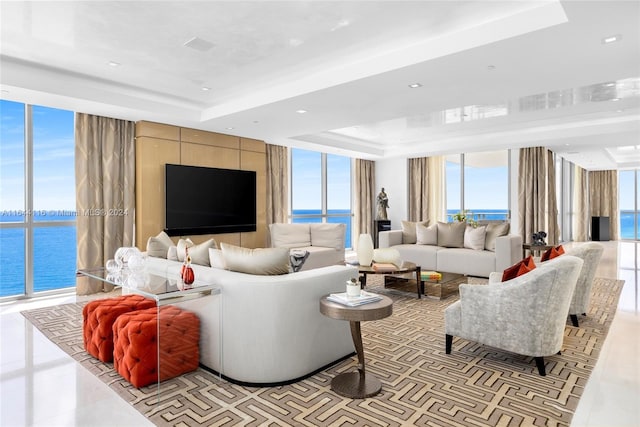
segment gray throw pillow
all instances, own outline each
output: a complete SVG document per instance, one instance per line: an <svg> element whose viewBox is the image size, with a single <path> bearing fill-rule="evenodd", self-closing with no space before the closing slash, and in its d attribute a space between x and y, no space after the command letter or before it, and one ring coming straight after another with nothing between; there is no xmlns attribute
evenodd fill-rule
<svg viewBox="0 0 640 427"><path fill-rule="evenodd" d="M417 239L416 232L416 224L427 225L428 221L417 222L407 221L401 221L402 233L402 244L412 244L416 243Z"/></svg>
<svg viewBox="0 0 640 427"><path fill-rule="evenodd" d="M474 228L473 226L467 225L464 235L464 247L475 250L484 250L485 244L486 226L478 226Z"/></svg>
<svg viewBox="0 0 640 427"><path fill-rule="evenodd" d="M509 234L510 224L507 222L501 222L499 223L491 223L487 224L486 234L485 239L485 249L491 251L495 251L495 242L496 238L501 236L505 236Z"/></svg>
<svg viewBox="0 0 640 427"><path fill-rule="evenodd" d="M438 244L438 235L437 224L427 227L421 224L416 224L416 236L417 238L416 243L420 245L434 245L434 246Z"/></svg>
<svg viewBox="0 0 640 427"><path fill-rule="evenodd" d="M464 248L464 234L467 224L464 222L453 222L449 223L437 222L437 238L438 246L445 247L460 248Z"/></svg>

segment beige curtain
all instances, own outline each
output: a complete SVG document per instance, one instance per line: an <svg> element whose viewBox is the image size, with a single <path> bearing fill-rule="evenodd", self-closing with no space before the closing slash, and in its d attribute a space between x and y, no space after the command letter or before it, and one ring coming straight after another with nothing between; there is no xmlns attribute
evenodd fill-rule
<svg viewBox="0 0 640 427"><path fill-rule="evenodd" d="M553 245L558 243L559 235L558 216L555 186L555 172L553 154L543 147L520 148L519 163L518 198L520 230L523 242L530 242L532 234L539 231L545 231L547 235L547 243Z"/></svg>
<svg viewBox="0 0 640 427"><path fill-rule="evenodd" d="M355 204L354 227L353 235L357 236L361 234L371 234L373 237L373 214L375 207L376 200L375 191L375 162L369 160L355 159Z"/></svg>
<svg viewBox="0 0 640 427"><path fill-rule="evenodd" d="M409 181L409 208L408 221L424 221L429 220L432 225L438 221L446 221L445 216L446 203L444 182L445 178L445 158L441 156L417 158L408 159Z"/></svg>
<svg viewBox="0 0 640 427"><path fill-rule="evenodd" d="M445 180L446 171L445 164L445 156L433 156L428 158L428 168L427 191L429 198L428 209L428 214L427 218L430 220L430 224L440 221L446 222L446 203Z"/></svg>
<svg viewBox="0 0 640 427"><path fill-rule="evenodd" d="M75 122L75 157L77 228L77 267L81 269L100 266L104 266L106 261L114 257L115 251L120 247L134 245L135 173L135 123L133 122L78 113ZM77 293L81 295L102 290L102 284L78 279Z"/></svg>
<svg viewBox="0 0 640 427"><path fill-rule="evenodd" d="M579 166L575 165L574 170L573 201L573 240L583 242L589 240L589 216L588 199L587 174L585 170Z"/></svg>
<svg viewBox="0 0 640 427"><path fill-rule="evenodd" d="M619 240L619 230L618 191L618 178L617 171L613 170L605 171L590 171L588 176L590 216L602 216L609 217L610 227L610 240Z"/></svg>
<svg viewBox="0 0 640 427"><path fill-rule="evenodd" d="M267 225L274 223L286 223L288 220L288 199L289 195L288 182L288 149L282 146L266 144L266 172L267 178L266 199L266 221Z"/></svg>

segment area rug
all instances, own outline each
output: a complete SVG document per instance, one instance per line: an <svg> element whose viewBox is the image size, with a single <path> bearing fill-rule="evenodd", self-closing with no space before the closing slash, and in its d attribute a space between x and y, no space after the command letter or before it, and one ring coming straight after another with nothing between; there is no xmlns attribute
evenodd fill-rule
<svg viewBox="0 0 640 427"><path fill-rule="evenodd" d="M82 302L26 311L22 314L51 340L106 383L123 398L158 426L256 426L260 425L295 426L568 426L597 358L615 313L623 281L595 278L590 313L580 318L580 328L567 325L562 354L547 357L547 377L539 377L533 359L455 338L452 355L445 355L443 309L458 299L457 294L441 301L427 298L417 299L415 295L381 287L381 278L376 282L372 280L368 289L389 295L394 301L394 315L380 321L363 322L362 329L367 369L383 382L382 392L375 397L359 400L342 398L330 390L331 379L337 374L356 369L356 358L351 358L295 384L265 388L248 388L229 383L202 369L164 382L158 387L134 388L114 371L112 365L95 360L82 349Z"/></svg>

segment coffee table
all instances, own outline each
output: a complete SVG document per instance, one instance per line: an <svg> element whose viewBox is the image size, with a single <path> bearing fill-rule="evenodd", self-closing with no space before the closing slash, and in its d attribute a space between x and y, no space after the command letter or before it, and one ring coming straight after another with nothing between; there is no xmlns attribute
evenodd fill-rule
<svg viewBox="0 0 640 427"><path fill-rule="evenodd" d="M328 300L326 295L320 299L320 312L328 317L339 320L346 320L350 322L351 333L358 359L358 371L339 374L331 380L331 389L341 396L352 398L364 398L373 396L379 393L382 387L381 383L374 375L365 373L365 363L360 322L365 321L378 320L390 316L393 311L393 301L388 297L381 295L382 300L354 307L344 305Z"/></svg>
<svg viewBox="0 0 640 427"><path fill-rule="evenodd" d="M385 275L385 287L387 283L386 277L395 276L408 275L412 276L415 275L416 285L416 291L419 299L423 291L423 286L421 278L421 267L412 262L404 261L393 270L387 270L381 271L375 270L373 266L367 266L359 265L358 268L359 269L361 286L363 289L366 287L367 275L372 274L381 274Z"/></svg>
<svg viewBox="0 0 640 427"><path fill-rule="evenodd" d="M440 300L445 299L458 291L459 281L464 275L456 273L441 272L441 279L421 278L420 287L421 292L425 297ZM412 287L415 282L413 275L405 274L392 274L394 275L385 276L385 286L389 285L397 287L403 285L407 287Z"/></svg>

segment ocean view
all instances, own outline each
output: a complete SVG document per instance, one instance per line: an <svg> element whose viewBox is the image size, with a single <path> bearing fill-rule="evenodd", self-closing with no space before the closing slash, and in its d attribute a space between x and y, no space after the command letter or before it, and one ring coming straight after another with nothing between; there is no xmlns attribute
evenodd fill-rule
<svg viewBox="0 0 640 427"><path fill-rule="evenodd" d="M76 256L76 226L44 226L34 228L33 268L34 288L36 292L75 286ZM19 295L24 294L25 284L25 228L0 228L0 297ZM352 217L349 210L329 210L328 223L346 223L346 247L352 247L351 237ZM634 239L634 212L621 211L620 222L620 231L621 239ZM34 216L34 221L65 221L74 220L75 216L66 212L46 211ZM300 223L321 222L320 210L295 210L293 222ZM491 219L506 220L507 212L503 210L471 210L473 219ZM0 215L0 222L22 222L24 217L18 213L13 215ZM392 229L400 229L400 224L392 224ZM459 210L449 210L448 215L456 214ZM309 215L309 217L299 217L299 215Z"/></svg>

